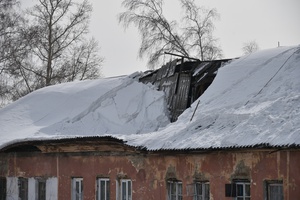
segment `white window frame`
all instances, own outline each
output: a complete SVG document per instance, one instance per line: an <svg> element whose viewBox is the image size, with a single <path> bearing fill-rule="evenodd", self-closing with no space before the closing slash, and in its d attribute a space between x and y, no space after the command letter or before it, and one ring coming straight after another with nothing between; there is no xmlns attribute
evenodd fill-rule
<svg viewBox="0 0 300 200"><path fill-rule="evenodd" d="M194 196L193 200L209 200L210 198L210 187L209 182L196 181L194 184ZM199 194L198 193L197 186L200 187L201 187L201 192L203 193ZM208 195L206 195L205 190L206 192L207 187L208 189Z"/></svg>
<svg viewBox="0 0 300 200"><path fill-rule="evenodd" d="M43 183L45 187L44 190L44 194L43 194L45 198L45 200L47 199L46 193L47 189L47 183L46 179L38 178L36 178L35 181L36 186L35 187L36 191L35 189L36 193L35 191L36 195L36 200L40 200L40 198L39 198L41 194L40 195L40 191L39 189L40 183Z"/></svg>
<svg viewBox="0 0 300 200"><path fill-rule="evenodd" d="M242 181L239 181L235 182L236 186L236 195L235 200L249 200L251 197L251 191L250 182ZM238 186L242 186L243 190L243 192L242 196L238 196ZM250 191L249 195L246 195L246 187L249 187L249 193Z"/></svg>
<svg viewBox="0 0 300 200"><path fill-rule="evenodd" d="M180 181L168 181L168 200L182 200L182 182ZM173 191L173 188L175 188L175 191Z"/></svg>
<svg viewBox="0 0 300 200"><path fill-rule="evenodd" d="M132 181L129 179L122 179L121 182L121 200L132 200ZM125 194L123 194L124 189L123 188L123 184L125 184ZM125 199L124 197L125 195Z"/></svg>
<svg viewBox="0 0 300 200"><path fill-rule="evenodd" d="M72 178L72 200L83 200L83 178ZM79 189L77 193L76 189L76 183L80 184L79 185Z"/></svg>
<svg viewBox="0 0 300 200"><path fill-rule="evenodd" d="M110 198L110 179L106 178L97 178L97 200L109 200ZM102 184L100 183L104 182L104 189L105 193L104 195L104 199L101 198L102 194L101 193L102 190L101 189Z"/></svg>
<svg viewBox="0 0 300 200"><path fill-rule="evenodd" d="M29 186L28 182L28 178L19 177L18 180L18 190L19 194L18 197L23 200L28 200L28 184ZM20 196L22 192L20 191L23 190L24 190L24 195L26 196L21 195L23 196ZM21 187L24 182L25 188Z"/></svg>

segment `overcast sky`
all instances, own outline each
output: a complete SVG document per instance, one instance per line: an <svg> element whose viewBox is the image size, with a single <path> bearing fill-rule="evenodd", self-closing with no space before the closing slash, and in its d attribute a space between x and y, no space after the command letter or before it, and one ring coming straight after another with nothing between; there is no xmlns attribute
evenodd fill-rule
<svg viewBox="0 0 300 200"><path fill-rule="evenodd" d="M216 8L220 15L220 20L215 22L216 29L214 33L215 37L219 38L219 41L224 54L224 58L230 58L237 57L242 55L242 47L244 43L254 40L258 43L260 49L265 49L277 47L279 41L281 46L300 45L300 0L196 0L197 3L208 8ZM146 64L147 58L142 60L138 58L138 51L141 39L138 32L135 27L131 27L125 31L118 21L117 17L120 12L125 11L121 4L122 0L111 0L107 1L101 0L89 0L93 5L93 11L90 26L90 35L97 39L101 48L100 53L105 59L102 69L102 73L106 77L130 74L136 71L143 71L147 70ZM165 0L164 10L169 21L180 17L180 8L178 0Z"/></svg>

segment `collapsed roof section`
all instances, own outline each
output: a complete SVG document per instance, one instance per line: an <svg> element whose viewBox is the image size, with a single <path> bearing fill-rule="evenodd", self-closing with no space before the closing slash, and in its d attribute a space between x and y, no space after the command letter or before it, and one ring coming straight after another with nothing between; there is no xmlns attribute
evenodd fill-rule
<svg viewBox="0 0 300 200"><path fill-rule="evenodd" d="M144 146L149 150L164 150L209 149L239 148L282 147L286 148L299 147L300 143L300 81L299 77L300 71L299 65L300 61L300 46L283 47L261 51L242 57L219 69L216 78L203 95L193 104L181 114L177 121L158 131L141 136L135 135L126 138L130 145Z"/></svg>
<svg viewBox="0 0 300 200"><path fill-rule="evenodd" d="M208 61L190 61L184 62L183 59L175 59L158 69L152 72L147 74L139 79L142 83L150 83L156 86L160 91L164 91L166 96L168 107L170 111L170 118L172 122L176 121L179 115L181 115L185 109L189 107L193 102L200 97L213 81L217 73L218 69L228 63L231 59L218 60Z"/></svg>

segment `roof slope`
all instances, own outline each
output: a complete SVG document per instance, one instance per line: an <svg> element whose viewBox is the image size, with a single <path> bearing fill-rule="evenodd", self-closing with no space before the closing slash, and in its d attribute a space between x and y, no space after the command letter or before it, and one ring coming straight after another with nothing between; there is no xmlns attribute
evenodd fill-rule
<svg viewBox="0 0 300 200"><path fill-rule="evenodd" d="M47 87L36 91L24 97L0 110L0 149L10 144L25 141L53 139L95 136L114 136L130 134L138 134L155 131L160 127L169 123L164 96L163 92L157 91L151 87L138 82L134 77L140 75L137 73L130 76L109 78L94 80L68 83Z"/></svg>
<svg viewBox="0 0 300 200"><path fill-rule="evenodd" d="M300 46L295 47L283 47L257 52L233 61L220 69L214 81L200 98L199 106L197 107L198 100L180 116L176 123L168 124L166 106L163 93L156 91L149 86L136 82L133 77L138 73L128 77L120 77L69 83L48 87L34 92L0 110L0 149L17 142L39 140L100 136L109 136L124 140L128 145L145 147L150 150L173 149L194 149L251 147L262 144L272 146L281 146L300 145Z"/></svg>
<svg viewBox="0 0 300 200"><path fill-rule="evenodd" d="M282 47L274 49L261 51L238 59L219 69L217 76L212 84L200 98L200 102L196 111L197 101L179 117L178 121L169 125L164 129L160 131L142 136L131 135L124 138L132 145L144 146L151 150L168 149L196 149L250 147L263 144L270 146L281 146L300 145L300 46L295 47ZM195 110L195 116L191 119Z"/></svg>

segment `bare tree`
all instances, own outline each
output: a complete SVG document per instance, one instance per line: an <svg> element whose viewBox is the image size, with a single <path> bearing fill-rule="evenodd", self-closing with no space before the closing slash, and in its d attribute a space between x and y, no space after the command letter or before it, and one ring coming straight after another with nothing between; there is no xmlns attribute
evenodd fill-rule
<svg viewBox="0 0 300 200"><path fill-rule="evenodd" d="M80 80L93 79L97 78L102 75L99 70L99 63L101 63L105 60L103 58L98 56L99 46L97 41L93 38L88 41L88 42L80 44L76 44L64 55L62 61L65 63L62 63L61 72L62 73L61 77L67 77L58 81L62 82L68 82L76 80Z"/></svg>
<svg viewBox="0 0 300 200"><path fill-rule="evenodd" d="M146 55L150 57L148 61L148 66L154 69L154 65L158 63L160 58L165 52L176 53L188 57L195 52L200 52L195 54L201 57L202 60L218 58L222 56L222 50L216 45L217 40L211 36L214 29L213 23L213 19L217 18L218 14L215 10L207 10L197 7L193 0L181 0L182 6L185 10L184 22L187 26L180 27L176 21L168 21L163 14L163 0L124 0L122 4L127 10L119 15L119 22L123 24L125 28L132 24L136 26L141 34L142 42L139 51L139 56L142 57Z"/></svg>
<svg viewBox="0 0 300 200"><path fill-rule="evenodd" d="M8 67L7 66L11 57L11 53L13 49L11 44L16 34L16 31L18 24L19 15L17 15L15 8L18 4L17 0L0 0L0 47L1 45L0 52L0 74L4 72Z"/></svg>
<svg viewBox="0 0 300 200"><path fill-rule="evenodd" d="M205 9L204 7L200 7L195 4L194 0L181 0L182 7L184 8L185 12L183 19L185 26L184 28L185 40L189 42L189 51L196 52L199 57L203 60L211 60L223 57L222 56L222 52L221 48L217 44L217 39L213 37L212 33L213 33L215 27L213 21L219 17L219 15L215 9Z"/></svg>
<svg viewBox="0 0 300 200"><path fill-rule="evenodd" d="M185 56L190 56L186 49L187 48L182 36L180 36L176 29L177 23L174 21L169 22L163 15L163 0L124 0L122 4L127 10L119 15L119 22L123 24L126 29L130 24L134 24L138 29L140 33L142 38L142 42L139 51L139 56L142 57L146 54L150 56L148 63L149 67L153 68L165 51L170 52L174 52L179 53Z"/></svg>
<svg viewBox="0 0 300 200"><path fill-rule="evenodd" d="M64 82L96 78L101 75L101 66L103 59L98 54L99 49L98 44L94 39L88 40L84 37L88 31L88 27L90 15L92 8L88 1L84 0L81 4L74 0L38 0L37 5L27 11L26 20L18 18L18 25L16 29L9 28L6 30L14 30L14 37L11 37L7 40L2 40L0 35L0 42L5 41L9 48L5 48L3 55L9 55L9 66L6 58L2 63L2 52L0 52L0 87L0 95L3 97L2 93L7 95L8 99L15 100L35 90L46 86ZM17 0L0 0L0 4L3 1L14 2ZM6 33L5 38L8 38Z"/></svg>
<svg viewBox="0 0 300 200"><path fill-rule="evenodd" d="M35 23L31 25L31 32L35 35L34 39L31 43L34 54L39 62L39 66L36 66L37 70L34 70L35 73L44 79L45 86L55 84L57 78L61 79L60 66L58 64L60 59L65 51L75 42L79 42L83 35L87 33L88 29L89 16L92 9L91 5L85 0L80 4L75 3L73 0L39 0L39 4L29 11L30 16L33 17Z"/></svg>
<svg viewBox="0 0 300 200"><path fill-rule="evenodd" d="M24 56L24 45L22 45L19 39L20 35L20 27L24 20L20 13L19 2L16 0L0 0L0 107L10 101L11 95L11 90L12 76L16 75L15 60L14 58L17 57L20 59Z"/></svg>
<svg viewBox="0 0 300 200"><path fill-rule="evenodd" d="M254 41L252 41L245 43L244 44L242 48L242 50L244 54L245 55L246 55L250 54L259 50L259 46L256 41L252 40Z"/></svg>

